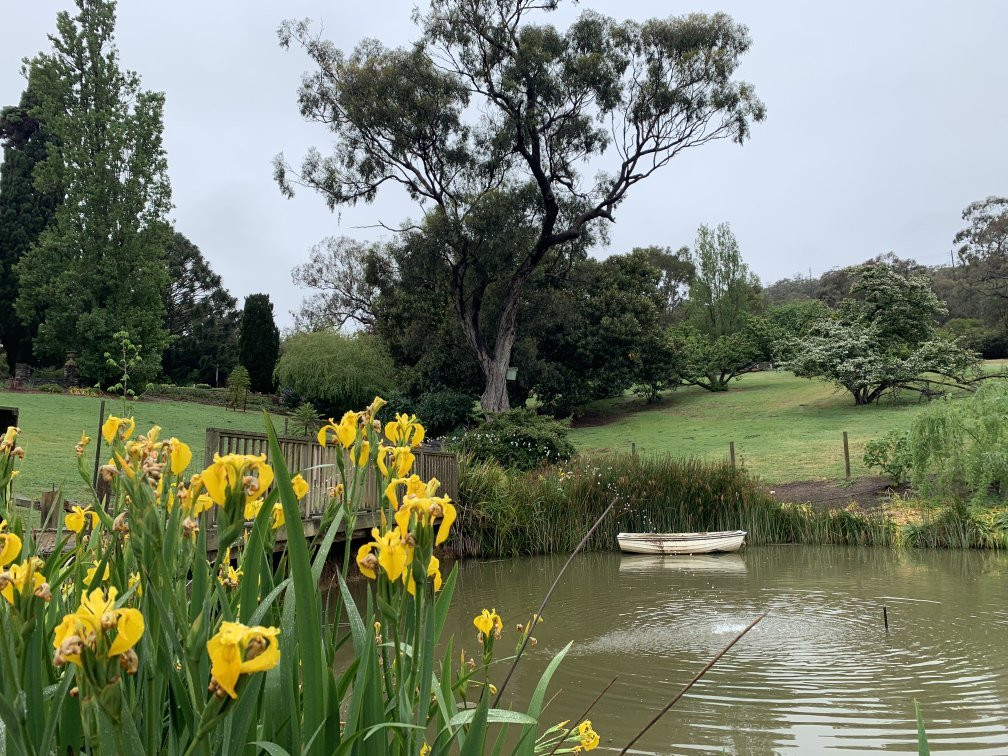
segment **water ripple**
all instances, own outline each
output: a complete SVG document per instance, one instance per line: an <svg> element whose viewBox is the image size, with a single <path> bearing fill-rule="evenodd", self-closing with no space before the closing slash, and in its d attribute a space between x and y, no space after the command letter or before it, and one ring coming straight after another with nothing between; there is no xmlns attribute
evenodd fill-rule
<svg viewBox="0 0 1008 756"><path fill-rule="evenodd" d="M886 750L908 752L917 750L913 700L919 700L933 747L943 752L1008 753L1008 655L1005 645L1008 614L1004 600L1008 560L1002 555L951 552L905 553L856 549L751 548L723 567L709 560L684 567L636 561L624 570L619 555L585 555L574 564L537 633L541 643L509 691L515 708L521 708L549 657L571 638L576 642L553 682L562 691L550 713L558 719L575 716L614 675L620 679L591 715L607 746L619 750L636 730L760 612L771 611L640 743L642 753L752 753ZM490 564L464 563L455 604L463 638L474 607L494 604L507 619L527 612L551 581L557 560L543 559ZM888 608L889 632L883 627L883 606Z"/></svg>

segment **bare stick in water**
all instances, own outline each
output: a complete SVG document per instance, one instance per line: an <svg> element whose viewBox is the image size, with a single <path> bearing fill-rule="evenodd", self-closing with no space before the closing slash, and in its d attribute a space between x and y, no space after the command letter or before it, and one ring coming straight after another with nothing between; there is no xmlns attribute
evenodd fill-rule
<svg viewBox="0 0 1008 756"><path fill-rule="evenodd" d="M629 749L679 701L692 686L697 682L747 633L766 617L769 612L764 612L745 628L703 667L685 687L625 746L620 755L626 754Z"/></svg>
<svg viewBox="0 0 1008 756"><path fill-rule="evenodd" d="M552 756L557 750L567 739L579 725L585 719L592 709L617 680L618 676L613 678L609 684L605 686L581 715L575 720L571 720L576 723L571 726L561 739L556 743L547 756Z"/></svg>
<svg viewBox="0 0 1008 756"><path fill-rule="evenodd" d="M509 670L494 699L492 707L496 708L511 677L529 641L533 629L541 616L561 578L575 557L588 541L591 536L613 509L616 503L616 498L610 504L595 522L572 552L547 592L538 610L531 620L531 625L527 632Z"/></svg>

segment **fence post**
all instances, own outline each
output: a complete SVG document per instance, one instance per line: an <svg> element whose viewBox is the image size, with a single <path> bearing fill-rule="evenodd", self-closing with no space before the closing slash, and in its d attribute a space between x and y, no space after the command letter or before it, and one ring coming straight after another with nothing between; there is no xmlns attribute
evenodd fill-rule
<svg viewBox="0 0 1008 756"><path fill-rule="evenodd" d="M631 442L631 452L632 456L636 457L637 452L636 449L636 444L635 442Z"/></svg>
<svg viewBox="0 0 1008 756"><path fill-rule="evenodd" d="M851 480L851 470L849 449L848 436L847 431L843 431L843 445L845 465L845 472L846 480Z"/></svg>
<svg viewBox="0 0 1008 756"><path fill-rule="evenodd" d="M220 435L218 430L213 428L208 428L206 431L204 457L204 468L209 467L213 462L214 454L218 452L219 448Z"/></svg>
<svg viewBox="0 0 1008 756"><path fill-rule="evenodd" d="M730 441L729 447L730 455L730 464L733 471L736 466L735 450L735 446L734 441Z"/></svg>

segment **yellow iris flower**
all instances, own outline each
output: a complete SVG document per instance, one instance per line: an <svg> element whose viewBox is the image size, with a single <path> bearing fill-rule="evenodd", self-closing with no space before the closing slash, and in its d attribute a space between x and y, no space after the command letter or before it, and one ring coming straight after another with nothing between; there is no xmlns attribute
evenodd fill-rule
<svg viewBox="0 0 1008 756"><path fill-rule="evenodd" d="M226 566L222 568L222 574L217 578L223 587L237 588L243 574L243 570L234 568L229 562Z"/></svg>
<svg viewBox="0 0 1008 756"><path fill-rule="evenodd" d="M383 476L387 477L389 473L388 461L391 461L395 478L406 478L415 461L415 456L409 446L388 446L380 444L376 459L376 463ZM390 455L392 460L387 460Z"/></svg>
<svg viewBox="0 0 1008 756"><path fill-rule="evenodd" d="M87 570L85 575L84 584L86 586L91 586L97 573L98 565L94 565ZM110 565L106 563L102 578L99 582L103 582L108 580L110 576Z"/></svg>
<svg viewBox="0 0 1008 756"><path fill-rule="evenodd" d="M258 626L250 627L234 622L223 622L218 633L207 641L207 651L211 661L211 673L216 689L224 692L233 699L237 698L236 686L241 675L266 671L273 668L280 662L280 652L277 639L279 628Z"/></svg>
<svg viewBox="0 0 1008 756"><path fill-rule="evenodd" d="M480 615L473 619L473 623L479 632L488 638L493 633L498 633L502 631L503 627L502 620L495 610L489 610L483 609Z"/></svg>
<svg viewBox="0 0 1008 756"><path fill-rule="evenodd" d="M137 596L143 596L143 590L140 575L138 572L133 572L128 576L127 590L131 589L134 585L137 586L136 591Z"/></svg>
<svg viewBox="0 0 1008 756"><path fill-rule="evenodd" d="M65 516L65 525L67 529L79 535L86 527L89 517L91 530L98 526L99 520L98 513L94 511L89 507L81 507L77 505L73 505L70 512Z"/></svg>
<svg viewBox="0 0 1008 756"><path fill-rule="evenodd" d="M65 615L60 625L56 627L53 645L58 650L70 636L76 636L94 653L97 648L97 639L115 629L116 634L106 652L108 658L113 658L131 649L141 638L145 629L145 621L140 611L132 608L114 608L118 589L110 587L107 593L99 587L82 597L81 604L76 612ZM66 661L82 666L79 654L65 656Z"/></svg>
<svg viewBox="0 0 1008 756"><path fill-rule="evenodd" d="M87 436L86 432L82 431L80 440L76 446L75 449L77 456L79 457L83 456L86 446L92 441L91 437Z"/></svg>
<svg viewBox="0 0 1008 756"><path fill-rule="evenodd" d="M272 511L273 518L272 529L276 530L282 527L285 523L285 518L283 506L281 502L276 502L273 507L273 513Z"/></svg>
<svg viewBox="0 0 1008 756"><path fill-rule="evenodd" d="M300 500L309 492L309 486L300 473L294 476L291 480L292 487L296 497Z"/></svg>
<svg viewBox="0 0 1008 756"><path fill-rule="evenodd" d="M111 444L117 436L123 440L129 439L135 429L135 422L133 418L121 418L114 416L110 416L102 425L102 433L103 437L107 443Z"/></svg>
<svg viewBox="0 0 1008 756"><path fill-rule="evenodd" d="M13 533L1 532L7 527L7 520L0 520L0 566L5 566L15 560L20 553L22 546L22 542L19 536Z"/></svg>
<svg viewBox="0 0 1008 756"><path fill-rule="evenodd" d="M399 531L394 529L382 534L377 527L372 530L373 542L362 545L359 549L356 560L362 574L372 579L376 578L376 567L381 567L391 581L395 581L403 578L413 557L413 546L403 539Z"/></svg>
<svg viewBox="0 0 1008 756"><path fill-rule="evenodd" d="M46 580L44 575L40 571L44 564L42 560L37 557L31 557L20 563L11 564L7 570L8 579L0 593L12 606L15 598L15 589L19 593L34 592L45 584Z"/></svg>
<svg viewBox="0 0 1008 756"><path fill-rule="evenodd" d="M189 446L173 436L169 442L171 450L169 455L172 474L178 476L187 468L191 461L193 456Z"/></svg>
<svg viewBox="0 0 1008 756"><path fill-rule="evenodd" d="M386 496L393 505L395 512L394 517L403 536L407 534L412 516L416 515L420 521L427 525L440 517L440 523L435 538L435 545L439 545L447 539L452 525L457 517L457 511L448 496L435 496L440 484L436 477L425 483L420 477L414 474L407 479L399 478L393 479L386 488ZM398 488L405 484L407 490L401 500L398 495Z"/></svg>
<svg viewBox="0 0 1008 756"><path fill-rule="evenodd" d="M244 509L244 516L245 520L255 520L261 510L263 503L263 499L257 499L246 502Z"/></svg>
<svg viewBox="0 0 1008 756"><path fill-rule="evenodd" d="M600 744L600 736L594 731L590 720L585 720L578 725L578 733L581 740L581 747L586 751L594 750Z"/></svg>
<svg viewBox="0 0 1008 756"><path fill-rule="evenodd" d="M355 442L358 436L360 414L352 411L346 411L337 425L331 417L329 422L320 429L317 435L318 441L324 448L330 440L330 433L334 434L336 439L344 449L350 448Z"/></svg>
<svg viewBox="0 0 1008 756"><path fill-rule="evenodd" d="M395 445L408 445L416 449L422 442L425 436L425 429L417 420L416 415L397 414L395 420L385 424L385 434L387 439Z"/></svg>
<svg viewBox="0 0 1008 756"><path fill-rule="evenodd" d="M234 491L242 489L247 501L258 498L265 493L274 480L273 470L266 462L266 456L230 454L223 456L215 454L213 463L200 474L200 479L207 492L216 504L224 506Z"/></svg>

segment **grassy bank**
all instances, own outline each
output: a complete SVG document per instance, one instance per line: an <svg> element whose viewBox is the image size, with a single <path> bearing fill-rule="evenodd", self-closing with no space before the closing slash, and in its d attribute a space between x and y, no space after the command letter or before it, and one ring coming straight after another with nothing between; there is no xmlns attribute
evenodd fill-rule
<svg viewBox="0 0 1008 756"><path fill-rule="evenodd" d="M18 437L28 456L21 464L21 474L15 484L15 491L37 497L42 491L62 487L68 499L81 499L87 492L77 472L74 449L82 430L94 439L98 438L99 398L38 393L0 391L0 405L18 407L22 435ZM218 427L262 431L263 419L261 411L236 412L213 406L187 402L139 400L130 404L128 412L134 416L139 430L146 430L156 423L162 425L167 433L188 440L195 459L202 464L206 427ZM106 399L106 414L122 414L122 401ZM94 444L88 448L89 459L93 459Z"/></svg>
<svg viewBox="0 0 1008 756"><path fill-rule="evenodd" d="M725 392L713 393L692 386L665 394L660 405L645 405L638 398L627 396L592 404L584 421L570 433L570 439L580 450L624 452L635 443L638 450L719 461L728 458L729 442L734 441L738 461L771 484L810 479L835 479L844 477L842 433L848 431L853 475L868 473L861 460L865 443L889 430L906 428L924 405L909 394L902 400L884 399L879 405L856 407L848 394L837 392L833 386L823 382L796 378L788 372L762 372L745 376Z"/></svg>
<svg viewBox="0 0 1008 756"><path fill-rule="evenodd" d="M616 535L620 532L682 532L746 529L748 544L817 544L1008 548L1004 515L989 513L982 514L926 507L919 502L908 502L896 510L867 512L854 507L824 511L805 505L778 504L754 476L721 463L659 455L621 455L581 456L568 464L524 474L509 472L492 463L472 464L464 461L460 468L460 522L450 547L461 556L499 557L570 552L615 497L618 505L585 546L590 550L618 549Z"/></svg>

